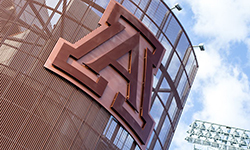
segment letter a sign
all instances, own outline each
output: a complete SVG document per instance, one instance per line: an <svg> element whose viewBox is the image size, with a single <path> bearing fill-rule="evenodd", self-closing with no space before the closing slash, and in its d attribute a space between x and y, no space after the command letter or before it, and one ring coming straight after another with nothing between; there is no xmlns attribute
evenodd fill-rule
<svg viewBox="0 0 250 150"><path fill-rule="evenodd" d="M155 123L153 119L149 114L150 110L153 74L157 72L164 54L165 50L158 40L155 37L144 25L122 6L116 2L112 0L108 6L99 22L102 25L81 39L77 42L73 44L61 38L59 39L44 66L77 86L108 110L123 126L132 136L141 148L145 148L153 129Z"/></svg>

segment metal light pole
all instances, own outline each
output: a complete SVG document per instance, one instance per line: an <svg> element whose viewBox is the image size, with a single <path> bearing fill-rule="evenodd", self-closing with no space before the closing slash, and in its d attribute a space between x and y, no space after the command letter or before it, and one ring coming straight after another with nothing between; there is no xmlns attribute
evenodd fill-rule
<svg viewBox="0 0 250 150"><path fill-rule="evenodd" d="M190 125L190 129L187 131L188 135L185 139L187 141L194 144L204 145L205 146L219 149L220 150L250 150L250 141L249 134L250 136L250 131L248 130L232 127L227 126L214 123L207 122L205 121L196 120Z"/></svg>

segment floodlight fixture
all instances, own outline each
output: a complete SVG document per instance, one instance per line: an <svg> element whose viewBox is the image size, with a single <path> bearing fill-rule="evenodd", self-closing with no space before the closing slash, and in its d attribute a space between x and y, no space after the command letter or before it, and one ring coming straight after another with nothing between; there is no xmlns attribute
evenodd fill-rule
<svg viewBox="0 0 250 150"><path fill-rule="evenodd" d="M172 10L176 8L179 12L180 11L182 10L182 7L177 3L170 9Z"/></svg>
<svg viewBox="0 0 250 150"><path fill-rule="evenodd" d="M241 136L243 139L248 139L249 137L245 132L245 130Z"/></svg>
<svg viewBox="0 0 250 150"><path fill-rule="evenodd" d="M211 132L207 132L205 135L205 138L208 139L212 138L212 136Z"/></svg>
<svg viewBox="0 0 250 150"><path fill-rule="evenodd" d="M216 133L213 138L214 138L215 141L220 140L221 140L221 137L217 131Z"/></svg>
<svg viewBox="0 0 250 150"><path fill-rule="evenodd" d="M233 127L229 127L227 126L214 123L207 122L205 121L195 120L190 126L190 128L187 133L188 133L188 136L184 139L190 143L206 146L208 148L215 148L221 150L250 150L250 137L249 139L250 131L248 130Z"/></svg>
<svg viewBox="0 0 250 150"><path fill-rule="evenodd" d="M197 124L198 123L194 122L189 126L192 128L196 128L197 126Z"/></svg>
<svg viewBox="0 0 250 150"><path fill-rule="evenodd" d="M233 134L235 137L239 137L239 134L236 129L233 133Z"/></svg>
<svg viewBox="0 0 250 150"><path fill-rule="evenodd" d="M203 135L203 133L201 129L198 129L195 134L199 137L202 137Z"/></svg>
<svg viewBox="0 0 250 150"><path fill-rule="evenodd" d="M205 51L205 47L203 43L198 44L200 45L195 45L192 47L199 47L201 51Z"/></svg>
<svg viewBox="0 0 250 150"><path fill-rule="evenodd" d="M221 133L223 133L223 129L222 131L221 127L218 127L216 130L216 132Z"/></svg>
<svg viewBox="0 0 250 150"><path fill-rule="evenodd" d="M239 145L242 146L247 146L246 141L242 139L239 141Z"/></svg>
<svg viewBox="0 0 250 150"><path fill-rule="evenodd" d="M204 124L203 123L198 126L201 130L205 130L206 128Z"/></svg>
<svg viewBox="0 0 250 150"><path fill-rule="evenodd" d="M207 130L211 132L215 132L215 127L214 129L213 124L211 124Z"/></svg>

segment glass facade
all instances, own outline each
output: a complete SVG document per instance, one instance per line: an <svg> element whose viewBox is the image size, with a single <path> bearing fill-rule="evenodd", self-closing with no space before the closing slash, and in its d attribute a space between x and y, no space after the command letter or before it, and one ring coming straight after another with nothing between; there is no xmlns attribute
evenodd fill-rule
<svg viewBox="0 0 250 150"><path fill-rule="evenodd" d="M74 43L98 27L98 23L110 0L2 0L0 4L0 46L1 100L1 129L0 136L3 149L139 149L138 145L118 121L88 95L67 81L47 70L43 66L59 38L61 37L72 43ZM156 123L146 149L168 149L194 79L197 71L198 65L191 43L186 33L175 16L166 4L161 0L117 0L140 20L155 35L165 48L166 50L162 63L154 79L150 113Z"/></svg>

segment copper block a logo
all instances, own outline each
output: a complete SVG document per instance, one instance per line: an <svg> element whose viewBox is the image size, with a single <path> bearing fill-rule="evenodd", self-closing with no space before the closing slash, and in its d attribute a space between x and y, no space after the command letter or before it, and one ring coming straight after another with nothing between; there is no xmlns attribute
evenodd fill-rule
<svg viewBox="0 0 250 150"><path fill-rule="evenodd" d="M155 37L144 25L125 9L114 1L113 4L109 4L108 9L112 10L104 13L100 22L101 26L85 37L74 44L70 43L63 39L59 39L58 43L53 50L51 55L45 65L45 67L57 73L79 87L95 99L109 111L113 115L119 120L122 120L126 129L126 127L131 128L127 131L133 131L132 135L136 136L142 144L146 144L147 141L154 126L154 122L149 113L150 110L153 74L158 68L165 51L163 47Z"/></svg>

